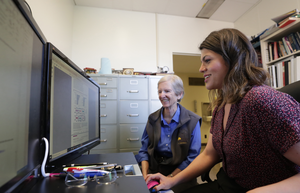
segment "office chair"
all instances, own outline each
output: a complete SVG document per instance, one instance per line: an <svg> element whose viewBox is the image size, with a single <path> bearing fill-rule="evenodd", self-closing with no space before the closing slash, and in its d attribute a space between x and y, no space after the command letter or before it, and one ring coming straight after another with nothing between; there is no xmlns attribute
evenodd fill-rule
<svg viewBox="0 0 300 193"><path fill-rule="evenodd" d="M298 102L300 103L300 81L299 81L292 83L279 89L278 90L278 91L289 94L291 96ZM205 174L201 175L201 180L204 182L210 182L212 181L209 176L210 171L206 172Z"/></svg>
<svg viewBox="0 0 300 193"><path fill-rule="evenodd" d="M289 94L291 96L297 101L300 103L300 90L299 92L300 86L300 81L298 81L293 83L292 83L279 89L278 90L278 91Z"/></svg>

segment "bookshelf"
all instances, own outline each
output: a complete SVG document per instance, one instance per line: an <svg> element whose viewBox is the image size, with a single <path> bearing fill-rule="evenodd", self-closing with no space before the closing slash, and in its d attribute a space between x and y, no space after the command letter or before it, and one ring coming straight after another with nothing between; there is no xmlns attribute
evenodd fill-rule
<svg viewBox="0 0 300 193"><path fill-rule="evenodd" d="M260 40L261 49L261 53L263 68L269 71L271 78L271 86L275 88L279 88L287 85L300 79L300 65L299 61L300 55L300 49L293 49L289 54L286 50L286 54L278 53L281 51L276 52L275 45L273 44L277 44L277 50L279 46L279 41L283 41L283 37L287 37L296 32L300 32L300 19L296 19L296 21L283 28L279 28L278 30L271 34L265 37ZM284 46L285 50L288 49L286 46ZM274 56L277 52L277 57ZM296 45L293 46L296 47Z"/></svg>

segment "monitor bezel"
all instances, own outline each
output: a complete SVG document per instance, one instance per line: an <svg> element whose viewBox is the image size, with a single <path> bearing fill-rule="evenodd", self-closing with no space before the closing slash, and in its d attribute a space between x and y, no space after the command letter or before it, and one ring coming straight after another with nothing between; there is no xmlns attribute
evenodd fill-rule
<svg viewBox="0 0 300 193"><path fill-rule="evenodd" d="M67 164L101 143L100 140L101 136L100 129L100 86L88 76L87 77L86 73L82 70L56 47L50 42L47 42L47 96L46 125L46 137L50 142L50 114L51 108L50 110L51 104L51 79L52 59L52 55L53 53L61 59L73 69L76 71L89 81L97 87L99 92L98 97L99 102L98 111L98 116L99 114L98 120L99 126L98 124L98 129L99 137L91 140L86 144L83 146L77 148L63 155L53 159L50 159L50 153L49 153L46 166L46 170L47 172L51 172L55 170L57 168L62 166L63 165Z"/></svg>
<svg viewBox="0 0 300 193"><path fill-rule="evenodd" d="M44 108L43 101L45 94L45 90L44 90L46 70L45 65L46 60L45 59L46 50L45 49L47 40L39 27L36 22L28 8L28 7L23 0L11 0L16 6L20 13L24 18L27 22L31 28L42 44L43 46L42 55L43 53L42 59L41 76L42 74L41 81L41 93L40 100L41 98L40 107L40 120L39 124L41 129L35 134L33 139L33 136L28 136L28 140L35 140L34 146L35 145L34 155L31 155L38 159L31 163L33 163L33 167L28 168L28 162L26 169L18 174L0 187L0 192L17 192L21 189L29 189L37 182L34 179L28 180L30 176L33 176L36 180L38 177L41 164L41 157L40 155L42 151L40 147L41 147L41 140L43 133L42 134L43 126ZM23 185L26 184L26 187Z"/></svg>

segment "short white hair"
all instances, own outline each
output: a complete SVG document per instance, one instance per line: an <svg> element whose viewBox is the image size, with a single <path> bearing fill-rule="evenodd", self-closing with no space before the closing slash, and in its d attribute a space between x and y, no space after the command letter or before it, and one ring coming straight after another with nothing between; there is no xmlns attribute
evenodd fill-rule
<svg viewBox="0 0 300 193"><path fill-rule="evenodd" d="M165 76L164 76L159 80L158 85L161 83L168 81L170 81L173 89L175 93L176 96L180 96L178 95L182 94L181 98L179 99L178 100L179 103L182 99L184 95L184 90L183 83L182 79L179 76L175 75L167 75Z"/></svg>

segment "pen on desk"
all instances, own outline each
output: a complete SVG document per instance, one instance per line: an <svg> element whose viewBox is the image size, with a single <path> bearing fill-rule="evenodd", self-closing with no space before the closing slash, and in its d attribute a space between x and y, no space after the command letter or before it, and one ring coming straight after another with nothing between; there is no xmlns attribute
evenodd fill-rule
<svg viewBox="0 0 300 193"><path fill-rule="evenodd" d="M76 163L71 164L67 164L62 166L63 167L67 167L82 166L87 166L102 165L106 165L109 163L107 162L100 162L98 163L81 164L74 164Z"/></svg>
<svg viewBox="0 0 300 193"><path fill-rule="evenodd" d="M101 170L90 169L76 168L69 168L65 170L64 168L65 173L66 172L70 172L74 174L71 175L75 176L73 175L75 174L86 174L87 176L91 175L90 176L98 175L96 176L103 176L108 174L112 172Z"/></svg>
<svg viewBox="0 0 300 193"><path fill-rule="evenodd" d="M94 177L95 175L98 176L104 176L108 174L107 172L103 171L99 172L98 170L97 172L93 172L79 173L72 173L72 177L73 176L77 178L80 177L84 177L82 176L86 175L86 177ZM62 178L66 177L68 173L53 173L49 175L52 177L62 177Z"/></svg>
<svg viewBox="0 0 300 193"><path fill-rule="evenodd" d="M80 166L66 167L63 168L64 171L70 168L76 168L91 169L95 169L99 168L112 167L116 166L118 164L113 163L115 164L100 165L92 165Z"/></svg>

